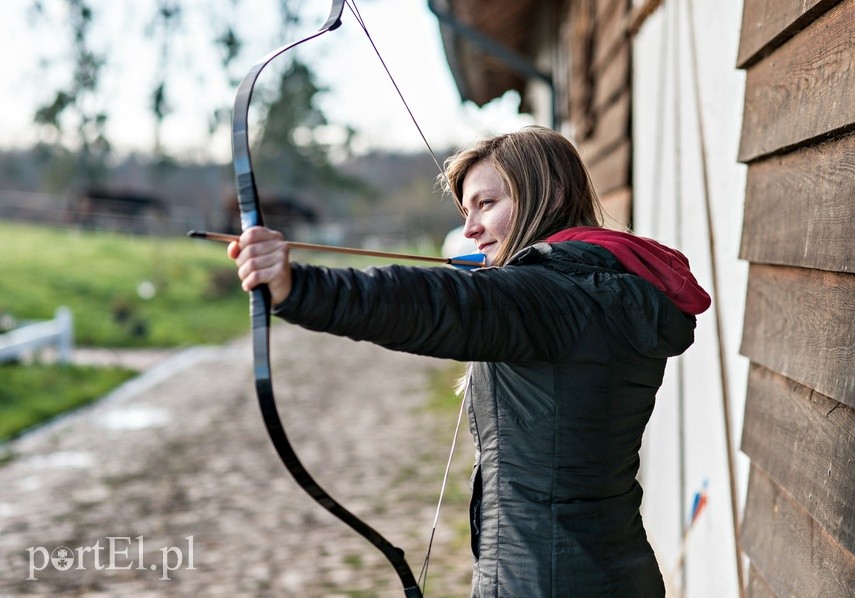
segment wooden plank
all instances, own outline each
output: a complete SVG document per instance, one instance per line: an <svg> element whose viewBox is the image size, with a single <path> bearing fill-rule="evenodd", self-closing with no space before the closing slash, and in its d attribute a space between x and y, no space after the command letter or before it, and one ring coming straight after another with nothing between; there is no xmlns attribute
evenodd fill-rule
<svg viewBox="0 0 855 598"><path fill-rule="evenodd" d="M752 465L762 469L838 542L850 552L855 553L855 466L855 410L756 364L750 368L741 449L752 459Z"/></svg>
<svg viewBox="0 0 855 598"><path fill-rule="evenodd" d="M820 596L824 598L851 598L855 582L855 556L833 540L811 517L774 484L772 480L756 467L751 468L742 537L742 544L752 563L775 594L781 596Z"/></svg>
<svg viewBox="0 0 855 598"><path fill-rule="evenodd" d="M585 154L588 163L598 161L607 151L613 151L621 143L630 138L630 130L631 96L628 88L620 97L605 110L603 114L596 117L592 136L585 140Z"/></svg>
<svg viewBox="0 0 855 598"><path fill-rule="evenodd" d="M623 1L614 3L614 7L604 14L597 16L594 39L593 71L602 72L607 64L618 50L620 46L629 43L626 26L626 18L628 10L628 2Z"/></svg>
<svg viewBox="0 0 855 598"><path fill-rule="evenodd" d="M802 149L782 156L774 156L750 165L747 177L746 196L740 257L751 262L800 266L842 272L855 272L855 146L855 134Z"/></svg>
<svg viewBox="0 0 855 598"><path fill-rule="evenodd" d="M741 352L751 360L851 407L855 407L855 299L855 275L789 267L752 264L749 269L749 275Z"/></svg>
<svg viewBox="0 0 855 598"><path fill-rule="evenodd" d="M593 81L591 77L591 36L593 35L594 19L593 13L594 9L593 0L581 0L570 4L570 13L572 31L570 40L571 76L569 92L570 102L570 118L575 127L577 139L584 140L590 135L594 125L593 116L591 107L593 95Z"/></svg>
<svg viewBox="0 0 855 598"><path fill-rule="evenodd" d="M597 73L594 86L593 109L599 111L609 104L618 94L622 93L630 87L630 73L631 55L629 43L623 43L618 49L610 61L606 64L604 69Z"/></svg>
<svg viewBox="0 0 855 598"><path fill-rule="evenodd" d="M747 598L775 598L775 593L755 567L751 566L749 568L749 578L747 590Z"/></svg>
<svg viewBox="0 0 855 598"><path fill-rule="evenodd" d="M601 22L608 19L610 16L616 12L625 12L626 10L627 0L593 0L595 4L595 15L598 22Z"/></svg>
<svg viewBox="0 0 855 598"><path fill-rule="evenodd" d="M739 161L749 162L766 155L807 143L811 140L836 132L840 134L855 127L855 49L855 0L843 0L772 54L768 56L749 69L747 78Z"/></svg>
<svg viewBox="0 0 855 598"><path fill-rule="evenodd" d="M629 186L630 182L631 148L631 143L628 139L605 154L592 161L587 161L589 173L598 195L602 196L621 187ZM583 142L580 148L586 157L586 146Z"/></svg>
<svg viewBox="0 0 855 598"><path fill-rule="evenodd" d="M745 68L769 53L830 8L837 4L841 0L746 0L744 5L740 44L737 62L738 67Z"/></svg>

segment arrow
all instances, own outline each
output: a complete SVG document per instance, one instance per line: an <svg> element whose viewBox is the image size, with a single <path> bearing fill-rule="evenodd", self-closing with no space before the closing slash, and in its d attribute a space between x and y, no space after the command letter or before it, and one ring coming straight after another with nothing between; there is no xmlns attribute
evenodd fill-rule
<svg viewBox="0 0 855 598"><path fill-rule="evenodd" d="M315 251L386 258L447 264L464 269L474 269L486 266L486 256L482 254L473 254L449 258L369 250L309 243L288 241L287 245L291 248ZM239 240L239 235L193 230L187 233L187 237L227 243Z"/></svg>

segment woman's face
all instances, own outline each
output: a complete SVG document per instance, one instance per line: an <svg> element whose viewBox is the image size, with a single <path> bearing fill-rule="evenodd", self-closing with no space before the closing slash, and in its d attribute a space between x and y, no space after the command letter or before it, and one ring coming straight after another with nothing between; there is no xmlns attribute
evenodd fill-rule
<svg viewBox="0 0 855 598"><path fill-rule="evenodd" d="M492 264L503 242L508 236L515 210L513 202L508 194L499 172L485 159L470 168L464 178L462 188L462 209L466 219L463 233L465 237L473 240L481 253L487 256L487 265Z"/></svg>

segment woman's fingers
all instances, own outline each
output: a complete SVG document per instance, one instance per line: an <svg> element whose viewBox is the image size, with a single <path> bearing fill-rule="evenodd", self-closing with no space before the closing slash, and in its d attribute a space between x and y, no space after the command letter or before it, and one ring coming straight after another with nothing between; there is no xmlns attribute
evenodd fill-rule
<svg viewBox="0 0 855 598"><path fill-rule="evenodd" d="M247 292L262 284L267 285L274 303L278 303L287 298L291 287L289 258L286 243L279 232L261 227L252 227L243 233L238 241L230 244L227 251L230 258L235 259L242 288Z"/></svg>
<svg viewBox="0 0 855 598"><path fill-rule="evenodd" d="M271 281L266 278L271 275L276 267L281 266L283 260L284 247L278 251L270 252L258 253L254 255L247 255L247 250L242 251L237 261L238 269L238 274L241 280L245 280L255 273L264 273L265 278L261 281L266 283Z"/></svg>

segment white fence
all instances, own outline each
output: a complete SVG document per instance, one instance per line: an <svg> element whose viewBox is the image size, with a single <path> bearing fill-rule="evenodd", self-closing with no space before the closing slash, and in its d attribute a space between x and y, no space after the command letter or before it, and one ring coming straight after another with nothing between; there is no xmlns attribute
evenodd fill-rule
<svg viewBox="0 0 855 598"><path fill-rule="evenodd" d="M50 347L55 348L58 363L70 363L74 343L73 320L71 309L65 307L58 307L53 320L37 322L25 325L0 335L0 363L20 361Z"/></svg>

